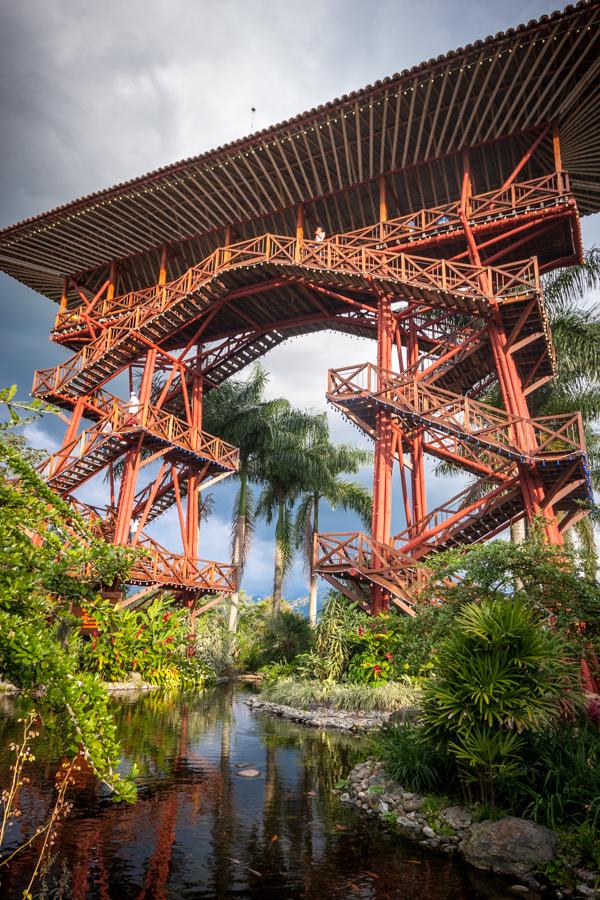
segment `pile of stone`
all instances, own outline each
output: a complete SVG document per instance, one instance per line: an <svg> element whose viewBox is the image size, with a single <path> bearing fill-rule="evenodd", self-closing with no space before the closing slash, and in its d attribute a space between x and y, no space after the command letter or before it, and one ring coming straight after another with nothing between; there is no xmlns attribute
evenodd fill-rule
<svg viewBox="0 0 600 900"><path fill-rule="evenodd" d="M414 792L405 789L386 775L382 762L368 760L355 766L350 772L345 785L339 791L341 801L356 806L369 815L376 817L386 826L421 845L447 854L460 853L468 863L479 869L518 879L518 883L508 886L511 893L535 896L548 890L535 876L536 872L556 858L558 841L553 832L528 820L508 816L496 821L473 822L473 810L462 806L450 806L433 811L431 802ZM579 871L574 872L577 883L574 888L562 888L555 896L600 897L594 886L598 874Z"/></svg>
<svg viewBox="0 0 600 900"><path fill-rule="evenodd" d="M268 702L257 696L250 696L246 701L247 705L254 709L276 716L285 718L304 725L321 728L332 728L355 733L364 733L380 727L389 721L392 714L391 712L368 712L339 710L328 707L315 707L309 710L304 710L293 707Z"/></svg>
<svg viewBox="0 0 600 900"><path fill-rule="evenodd" d="M147 692L157 690L157 686L144 682L140 674L136 672L130 672L127 676L127 680L122 682L105 682L104 686L108 694L118 694L140 692Z"/></svg>

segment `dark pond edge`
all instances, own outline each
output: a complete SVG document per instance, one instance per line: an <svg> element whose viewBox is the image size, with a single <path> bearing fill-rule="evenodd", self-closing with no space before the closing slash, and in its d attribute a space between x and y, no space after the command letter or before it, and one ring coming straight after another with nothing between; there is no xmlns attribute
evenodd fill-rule
<svg viewBox="0 0 600 900"><path fill-rule="evenodd" d="M568 870L574 884L568 887L554 885L538 871L555 858L559 839L553 832L528 820L507 816L497 822L475 822L475 809L457 805L444 807L444 798L423 797L404 788L386 774L382 762L371 759L356 765L335 790L341 802L358 808L363 814L377 818L380 824L394 833L432 851L450 855L459 854L467 864L478 871L491 872L507 880L507 891L534 899L544 897L600 898L600 892L593 887L600 879L600 874L573 866ZM515 832L517 840L505 840L510 831Z"/></svg>
<svg viewBox="0 0 600 900"><path fill-rule="evenodd" d="M593 886L600 878L600 874L573 867L571 873L575 887L557 887L549 883L543 883L535 877L534 870L525 875L515 871L511 877L507 872L496 872L493 865L473 864L465 853L467 849L467 839L480 823L473 823L473 811L466 807L442 807L435 813L428 809L425 800L417 794L406 790L386 776L381 761L369 760L354 766L344 784L335 790L342 802L357 807L363 814L376 817L385 828L432 851L448 855L459 854L470 867L480 871L489 871L515 882L507 885L507 892L535 899L543 897L600 898L600 891L596 891ZM308 710L268 702L255 695L250 695L243 701L252 709L309 727L337 729L348 733L363 734L381 727L394 715L394 711L370 713L336 710L324 706ZM539 829L534 823L509 817L534 829ZM554 833L540 828L540 832Z"/></svg>

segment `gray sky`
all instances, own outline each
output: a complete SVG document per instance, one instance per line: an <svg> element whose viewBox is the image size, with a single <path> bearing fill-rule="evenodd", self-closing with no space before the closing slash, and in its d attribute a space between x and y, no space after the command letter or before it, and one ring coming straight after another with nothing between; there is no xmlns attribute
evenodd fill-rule
<svg viewBox="0 0 600 900"><path fill-rule="evenodd" d="M266 0L39 0L0 3L0 90L2 121L0 136L0 225L4 226L67 201L248 134L252 107L256 107L254 128L262 128L427 59L554 10L556 4L537 0L394 0L305 0L301 4ZM67 354L47 340L54 313L51 302L0 275L2 326L0 337L0 385L18 382L23 394L29 391L33 370L63 361ZM372 344L326 333L293 341L269 354L263 362L272 373L270 391L304 407L323 408L327 368L371 359ZM205 527L200 552L210 558L227 559L232 487L226 483L215 494L216 514ZM261 526L246 577L247 590L266 595L271 587L271 530ZM458 491L461 482L429 482L429 505L435 505ZM50 447L60 432L55 423L44 423L30 430L31 442ZM358 527L352 517L324 513L323 529L342 530ZM358 434L332 413L331 426L336 440L361 441ZM599 216L583 220L586 247L600 240ZM302 570L298 565L285 586L292 599L304 593ZM171 547L175 516L166 514L156 535Z"/></svg>

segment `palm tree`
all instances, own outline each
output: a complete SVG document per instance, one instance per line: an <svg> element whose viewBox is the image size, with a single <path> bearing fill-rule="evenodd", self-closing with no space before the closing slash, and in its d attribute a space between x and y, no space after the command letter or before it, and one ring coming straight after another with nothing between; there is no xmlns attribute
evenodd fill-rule
<svg viewBox="0 0 600 900"><path fill-rule="evenodd" d="M320 466L316 478L300 499L294 527L296 547L303 547L307 569L310 574L309 603L309 620L312 626L316 625L317 609L317 575L312 569L314 538L318 532L320 503L323 499L334 509L350 510L358 514L366 527L370 526L372 507L371 493L359 483L343 479L342 475L347 473L356 474L362 465L372 461L372 452L347 445L331 445L328 434L326 440L315 443L310 452L320 459Z"/></svg>
<svg viewBox="0 0 600 900"><path fill-rule="evenodd" d="M584 301L587 293L600 287L600 249L593 246L585 255L583 265L564 268L548 275L543 280L544 297L556 353L557 377L532 394L528 400L531 417L566 414L578 409L582 414L593 487L600 491L600 433L598 426L600 415L600 305L586 305ZM586 516L573 526L577 537L584 570L587 576L595 579L598 563L592 518Z"/></svg>
<svg viewBox="0 0 600 900"><path fill-rule="evenodd" d="M593 486L600 491L600 433L598 426L600 415L600 305L588 305L584 302L587 292L600 288L600 248L592 247L585 255L583 264L558 270L545 276L542 283L546 308L556 354L557 376L528 397L528 407L532 417L538 417L565 414L578 410L582 413ZM590 577L595 577L598 563L594 535L593 517L586 517L575 524L584 571ZM499 388L495 387L481 399L499 407L503 405ZM518 523L511 528L511 539L517 543L525 536L524 523ZM440 474L457 474L461 469L443 462L435 470Z"/></svg>
<svg viewBox="0 0 600 900"><path fill-rule="evenodd" d="M257 363L247 381L229 380L207 394L204 401L203 418L203 428L239 448L240 458L238 474L239 486L234 502L232 521L232 561L236 569L236 588L230 598L229 621L229 631L236 632L239 613L239 592L242 575L254 534L256 513L254 497L250 484L255 479L254 472L258 460L267 447L273 444L280 415L289 411L289 403L284 399L266 400L264 396L269 374Z"/></svg>
<svg viewBox="0 0 600 900"><path fill-rule="evenodd" d="M327 427L325 414L312 414L289 409L280 411L276 418L276 432L269 446L257 462L256 475L264 486L257 507L257 515L265 518L268 524L276 520L275 532L274 577L272 602L274 616L278 615L281 603L283 580L293 561L295 548L292 513L295 502L319 477L320 457L311 448L326 439Z"/></svg>

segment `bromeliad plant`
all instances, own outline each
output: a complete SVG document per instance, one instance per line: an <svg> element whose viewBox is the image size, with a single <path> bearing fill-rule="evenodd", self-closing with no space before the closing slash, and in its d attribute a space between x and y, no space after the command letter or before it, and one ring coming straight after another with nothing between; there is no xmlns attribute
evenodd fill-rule
<svg viewBox="0 0 600 900"><path fill-rule="evenodd" d="M175 608L172 598L158 597L145 608L129 611L116 608L106 601L96 601L89 612L98 623L98 632L91 641L82 646L82 667L88 671L97 672L104 681L125 681L131 672L137 672L146 683L174 688L191 684L203 684L213 675L204 663L187 655L189 626L187 610Z"/></svg>

